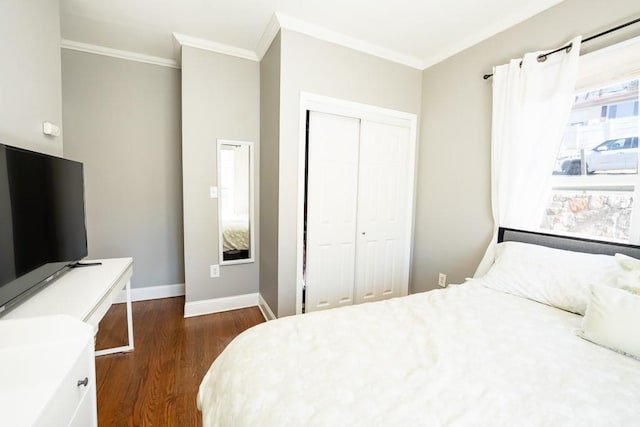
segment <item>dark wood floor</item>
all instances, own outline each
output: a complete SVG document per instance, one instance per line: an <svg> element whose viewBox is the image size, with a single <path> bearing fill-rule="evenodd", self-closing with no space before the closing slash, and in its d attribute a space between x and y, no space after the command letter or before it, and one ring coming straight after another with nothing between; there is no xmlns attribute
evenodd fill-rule
<svg viewBox="0 0 640 427"><path fill-rule="evenodd" d="M133 303L134 340L135 348L134 352L96 357L98 416L99 426L201 426L201 418L196 406L196 397L199 384L212 362L235 336L248 328L265 321L257 307L183 319L184 297L179 297ZM126 313L124 303L112 307L100 324L96 345L97 349L126 345Z"/></svg>

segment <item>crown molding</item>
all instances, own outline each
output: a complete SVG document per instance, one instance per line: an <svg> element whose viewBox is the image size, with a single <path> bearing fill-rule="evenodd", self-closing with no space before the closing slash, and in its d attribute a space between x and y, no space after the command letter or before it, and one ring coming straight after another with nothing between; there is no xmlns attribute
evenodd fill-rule
<svg viewBox="0 0 640 427"><path fill-rule="evenodd" d="M180 58L179 49L185 46L246 59L257 62L261 60L268 50L277 35L281 29L286 29L361 52L420 70L424 69L431 64L409 55L405 55L352 37L347 36L287 15L275 12L272 16L263 33L254 51L208 40L177 33L172 33L177 46L177 57ZM179 69L181 69L180 60L169 59L79 42L71 40L63 39L61 43L61 48L85 52L139 62Z"/></svg>
<svg viewBox="0 0 640 427"><path fill-rule="evenodd" d="M270 47L281 28L280 23L278 19L277 13L274 13L271 18L264 31L256 47L256 54L261 61L262 59Z"/></svg>
<svg viewBox="0 0 640 427"><path fill-rule="evenodd" d="M552 7L562 2L564 0L538 0L539 1L529 3L526 8L510 15L505 15L498 19L489 21L483 28L460 41L444 49L433 52L422 61L425 69L441 62L471 47L492 37L501 32L506 31L512 27L527 20L535 15Z"/></svg>
<svg viewBox="0 0 640 427"><path fill-rule="evenodd" d="M259 59L255 52L250 50L208 40L194 37L174 32L173 35L174 39L182 46L186 46L232 56L250 60L253 61L259 61Z"/></svg>
<svg viewBox="0 0 640 427"><path fill-rule="evenodd" d="M281 28L284 29L304 34L314 38L329 42L365 53L414 68L422 70L426 67L422 60L408 55L404 55L394 51L350 37L284 14L276 12L272 16L263 33L261 38L256 47L256 55L261 60L268 50Z"/></svg>
<svg viewBox="0 0 640 427"><path fill-rule="evenodd" d="M335 32L319 26L276 12L274 15L281 28L297 32L322 40L340 45L355 50L420 70L424 69L424 62L418 58L409 55L405 55L343 34ZM276 31L273 37L275 37Z"/></svg>
<svg viewBox="0 0 640 427"><path fill-rule="evenodd" d="M61 39L61 48L66 49L106 56L127 60L155 65L172 68L180 69L180 65L176 60L142 54L134 52L116 49L64 39Z"/></svg>

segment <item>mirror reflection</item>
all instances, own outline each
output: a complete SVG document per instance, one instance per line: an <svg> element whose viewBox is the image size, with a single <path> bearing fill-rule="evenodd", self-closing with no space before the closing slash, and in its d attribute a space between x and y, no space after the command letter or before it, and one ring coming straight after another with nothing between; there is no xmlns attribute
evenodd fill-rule
<svg viewBox="0 0 640 427"><path fill-rule="evenodd" d="M253 238L251 229L252 219L252 184L253 179L251 143L247 142L227 141L218 141L219 207L221 264L233 264L253 261Z"/></svg>

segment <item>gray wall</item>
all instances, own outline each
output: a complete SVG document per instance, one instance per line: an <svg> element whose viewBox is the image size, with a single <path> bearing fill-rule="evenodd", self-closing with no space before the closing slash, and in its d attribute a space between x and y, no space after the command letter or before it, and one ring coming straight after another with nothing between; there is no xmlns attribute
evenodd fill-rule
<svg viewBox="0 0 640 427"><path fill-rule="evenodd" d="M183 171L184 246L186 303L258 292L259 251L256 251L256 262L245 264L221 266L219 278L209 278L209 265L219 264L218 223L217 200L209 198L209 187L217 184L217 167L216 144L218 138L254 142L254 159L260 159L259 138L260 68L257 62L219 54L184 46L182 50L182 149ZM259 170L255 170L255 217L259 218ZM254 221L256 250L259 245L258 221Z"/></svg>
<svg viewBox="0 0 640 427"><path fill-rule="evenodd" d="M558 5L526 21L424 71L422 89L422 109L416 225L415 230L412 287L413 293L436 288L438 272L447 273L449 283L459 283L473 274L491 237L493 223L491 214L490 183L491 82L482 79L483 74L491 71L493 66L505 63L510 59L521 57L524 52L555 48L578 34L587 36L640 16L640 3L636 0L618 0L607 2L596 0L567 0ZM584 45L582 49L583 53L611 44L640 33L640 27L636 26L629 29Z"/></svg>
<svg viewBox="0 0 640 427"><path fill-rule="evenodd" d="M259 292L274 313L278 311L278 295L277 291L278 273L278 212L279 164L280 76L280 66L281 36L278 34L260 63L260 143L261 147L260 166L260 254Z"/></svg>
<svg viewBox="0 0 640 427"><path fill-rule="evenodd" d="M58 137L45 136L42 132L42 122L49 121L62 128L60 37L59 8L59 0L2 0L0 4L0 57L2 61L0 68L0 143L12 145L53 155L62 156L63 150L62 134Z"/></svg>
<svg viewBox="0 0 640 427"><path fill-rule="evenodd" d="M138 287L184 283L182 228L182 206L180 124L180 70L63 49L62 54L63 115L65 126L65 157L84 162L89 254L90 258L134 257L134 274L131 286Z"/></svg>
<svg viewBox="0 0 640 427"><path fill-rule="evenodd" d="M278 317L295 314L297 209L299 203L297 195L298 175L299 96L302 91L418 114L420 113L422 73L418 70L288 30L281 30L281 57L279 179L278 278Z"/></svg>

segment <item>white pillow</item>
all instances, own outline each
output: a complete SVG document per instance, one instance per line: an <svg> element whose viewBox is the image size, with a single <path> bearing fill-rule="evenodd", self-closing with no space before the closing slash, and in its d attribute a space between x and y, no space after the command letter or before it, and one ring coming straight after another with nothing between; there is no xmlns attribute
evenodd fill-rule
<svg viewBox="0 0 640 427"><path fill-rule="evenodd" d="M621 271L617 280L617 286L633 293L640 294L640 260L634 258L623 254L617 253L615 257L621 267Z"/></svg>
<svg viewBox="0 0 640 427"><path fill-rule="evenodd" d="M640 358L640 297L622 289L613 288L604 286L593 286L591 292L591 300L583 320L582 329L577 331L578 335L585 339L614 350Z"/></svg>
<svg viewBox="0 0 640 427"><path fill-rule="evenodd" d="M497 245L496 258L492 267L482 279L484 286L499 291L523 297L578 314L584 314L590 298L591 285L597 284L615 286L617 277L621 269L613 256L582 253L517 242L504 242Z"/></svg>

